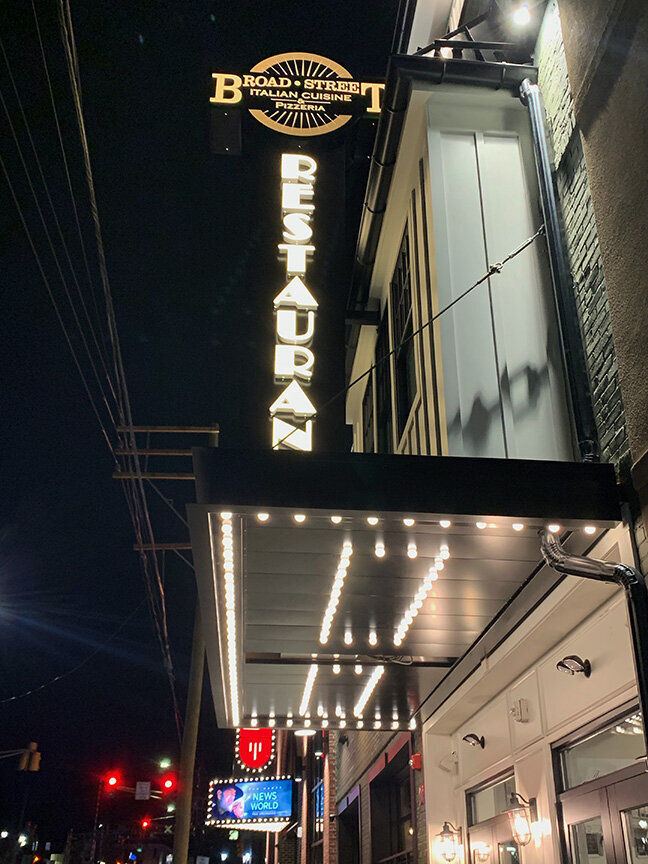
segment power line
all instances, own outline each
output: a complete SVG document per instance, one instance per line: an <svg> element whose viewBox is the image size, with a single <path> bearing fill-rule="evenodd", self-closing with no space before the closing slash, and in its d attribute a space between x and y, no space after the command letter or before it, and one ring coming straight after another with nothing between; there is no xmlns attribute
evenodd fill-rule
<svg viewBox="0 0 648 864"><path fill-rule="evenodd" d="M297 430L305 427L306 423L319 415L336 400L346 394L350 389L369 375L372 371L399 351L403 346L430 326L439 318L480 285L492 276L500 273L506 264L534 242L546 230L543 223L532 236L527 239L498 263L491 265L485 273L474 283L434 315L426 320L422 325L400 341L399 345L378 359L356 378L326 401L319 410L306 419L296 422L292 430L275 445L275 450Z"/></svg>
<svg viewBox="0 0 648 864"><path fill-rule="evenodd" d="M107 648L108 645L131 619L134 617L144 604L146 600L142 600L138 605L120 624L106 640L103 645L95 650L74 667L58 675L46 682L34 688L11 697L0 699L0 704L12 702L41 691L51 685L71 675L85 665L96 656Z"/></svg>

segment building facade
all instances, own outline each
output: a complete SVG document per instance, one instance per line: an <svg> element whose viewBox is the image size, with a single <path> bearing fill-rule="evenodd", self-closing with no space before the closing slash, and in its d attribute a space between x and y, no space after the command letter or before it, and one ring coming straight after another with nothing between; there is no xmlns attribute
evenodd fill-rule
<svg viewBox="0 0 648 864"><path fill-rule="evenodd" d="M267 838L267 863L344 864L507 864L639 862L648 854L648 782L643 714L648 704L648 597L642 574L648 562L645 529L647 408L644 281L645 180L636 155L646 145L645 112L631 110L629 79L645 80L646 13L641 3L553 0L527 5L411 0L399 12L359 231L348 310L346 419L353 432L353 454L195 450L196 500L189 517L212 688L219 725L276 728L287 742L299 735L290 772L300 782L295 820ZM315 410L288 418L298 431Z"/></svg>
<svg viewBox="0 0 648 864"><path fill-rule="evenodd" d="M639 82L646 83L646 10L642 4L550 2L531 5L527 22L516 24L514 4L501 4L507 15L488 17L486 3L413 3L402 12L394 45L403 57L392 59L392 80L408 78L408 97L389 105L403 111L396 134L393 113L379 130L357 249L354 282L355 307L373 311L376 320L347 328L348 415L356 452L562 460L598 459L616 466L624 523L595 541L586 555L646 568L645 495L646 386L636 376L647 360L644 251L633 246L645 232L648 209L636 199L646 185L635 154L648 148L644 114L635 124ZM340 845L340 862L546 862L637 861L646 847L648 786L632 635L623 590L568 576L521 619L501 628L497 641L486 644L483 632L442 683L421 694L415 728L402 740L387 733L351 733L338 749L338 813L358 843ZM538 84L544 105L544 126L567 275L560 289L548 232L506 263L547 218L537 151L524 99L491 69L478 73L479 60L506 62L506 54L454 49L448 40L523 41L531 84ZM381 806L380 787L401 782L401 795L389 816ZM591 669L561 675L560 661L571 656L589 660ZM440 75L413 64L416 56L448 61ZM400 743L411 757L400 775L390 768ZM515 801L531 830L527 836L514 836ZM472 599L470 586L455 582L448 599ZM406 813L409 834L395 830ZM386 842L383 822L392 819L392 832ZM452 58L470 69L452 70Z"/></svg>

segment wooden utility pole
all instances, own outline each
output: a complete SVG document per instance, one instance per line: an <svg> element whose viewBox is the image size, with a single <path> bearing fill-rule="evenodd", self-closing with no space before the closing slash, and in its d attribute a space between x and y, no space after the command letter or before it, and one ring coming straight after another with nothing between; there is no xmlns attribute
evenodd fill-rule
<svg viewBox="0 0 648 864"><path fill-rule="evenodd" d="M191 662L185 719L181 749L178 783L178 793L176 801L174 840L173 847L173 864L187 864L190 833L195 761L204 669L205 646L198 601L196 601Z"/></svg>

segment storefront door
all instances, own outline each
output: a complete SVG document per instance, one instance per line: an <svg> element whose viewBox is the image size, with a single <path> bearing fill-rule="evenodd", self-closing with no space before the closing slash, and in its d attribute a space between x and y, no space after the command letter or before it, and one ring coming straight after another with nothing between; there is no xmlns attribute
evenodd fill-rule
<svg viewBox="0 0 648 864"><path fill-rule="evenodd" d="M584 785L578 789L563 793L560 797L560 805L562 812L565 860L571 864L648 864L648 774L642 759L640 764Z"/></svg>

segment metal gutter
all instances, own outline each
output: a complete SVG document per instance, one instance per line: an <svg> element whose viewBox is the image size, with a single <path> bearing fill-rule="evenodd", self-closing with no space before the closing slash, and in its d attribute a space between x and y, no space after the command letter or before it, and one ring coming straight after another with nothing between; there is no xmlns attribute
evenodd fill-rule
<svg viewBox="0 0 648 864"><path fill-rule="evenodd" d="M570 393L575 427L581 458L586 461L598 460L599 449L588 375L571 275L564 247L561 220L545 125L543 99L538 85L525 78L520 87L520 100L528 108L549 259L566 377Z"/></svg>
<svg viewBox="0 0 648 864"><path fill-rule="evenodd" d="M546 531L541 538L541 550L546 563L558 573L618 585L624 589L629 617L640 708L642 715L646 765L648 771L648 591L644 577L636 568L620 563L615 563L573 554L566 551L557 537Z"/></svg>
<svg viewBox="0 0 648 864"><path fill-rule="evenodd" d="M524 79L537 79L537 70L532 67L513 64L413 55L393 55L389 60L383 104L370 165L367 187L360 223L348 304L348 310L361 311L368 300L371 277L385 212L413 83L433 84L454 83L496 90L506 89L516 95ZM361 326L355 323L347 326L346 336L347 354L347 377L349 376Z"/></svg>

